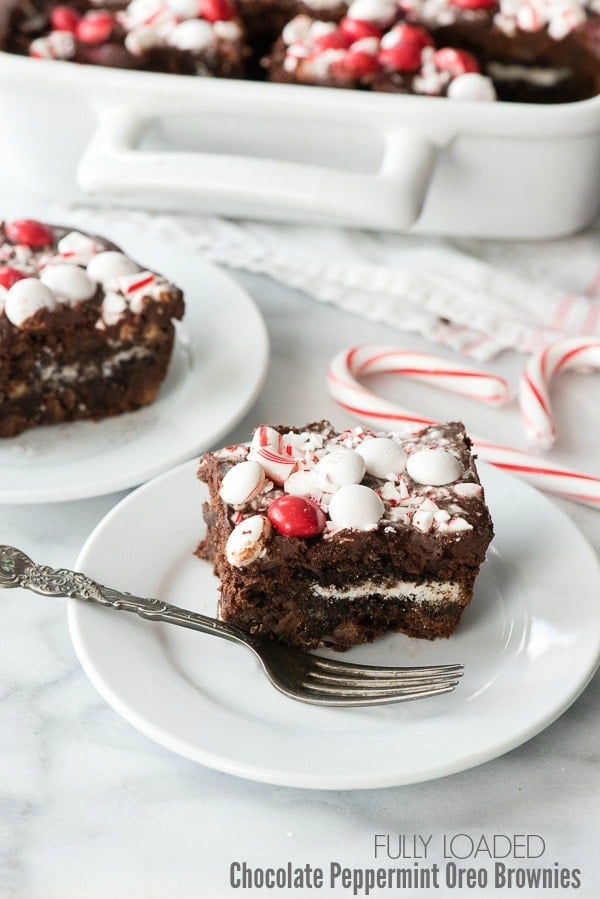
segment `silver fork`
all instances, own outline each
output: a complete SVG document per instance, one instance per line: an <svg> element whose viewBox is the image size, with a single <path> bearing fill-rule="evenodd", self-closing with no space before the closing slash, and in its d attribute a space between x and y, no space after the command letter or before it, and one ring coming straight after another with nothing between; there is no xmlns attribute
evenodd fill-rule
<svg viewBox="0 0 600 899"><path fill-rule="evenodd" d="M103 586L81 573L38 565L20 550L6 545L0 545L0 587L9 588L19 587L47 596L61 596L85 600L117 610L132 612L146 620L172 624L214 635L245 646L253 651L273 686L290 698L314 705L341 707L366 706L420 699L451 692L457 685L464 670L464 665L456 664L422 667L379 667L333 660L286 647L263 637L251 635L232 625L195 612L171 605L159 599L143 598Z"/></svg>

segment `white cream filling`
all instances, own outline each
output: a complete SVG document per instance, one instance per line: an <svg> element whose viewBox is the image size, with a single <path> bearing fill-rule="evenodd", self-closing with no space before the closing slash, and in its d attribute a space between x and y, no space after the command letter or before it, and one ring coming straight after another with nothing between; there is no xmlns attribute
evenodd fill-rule
<svg viewBox="0 0 600 899"><path fill-rule="evenodd" d="M487 72L495 81L521 81L541 87L552 87L569 77L571 73L570 69L565 67L559 68L532 67L516 64L506 64L499 62L490 62L487 67Z"/></svg>
<svg viewBox="0 0 600 899"><path fill-rule="evenodd" d="M111 356L104 359L100 364L90 363L75 363L68 365L60 366L55 363L44 366L39 373L39 377L42 382L52 384L67 384L80 380L87 380L97 376L109 377L113 371L121 365L134 359L142 359L151 355L151 351L144 346L134 346L115 353Z"/></svg>
<svg viewBox="0 0 600 899"><path fill-rule="evenodd" d="M400 580L383 586L372 581L364 581L360 584L347 588L339 588L332 586L325 587L318 584L311 585L312 594L321 598L347 600L358 600L374 594L385 599L409 598L417 604L428 603L437 604L460 601L462 588L459 583L450 581L442 583L437 581L427 580L417 584L413 581L405 580Z"/></svg>

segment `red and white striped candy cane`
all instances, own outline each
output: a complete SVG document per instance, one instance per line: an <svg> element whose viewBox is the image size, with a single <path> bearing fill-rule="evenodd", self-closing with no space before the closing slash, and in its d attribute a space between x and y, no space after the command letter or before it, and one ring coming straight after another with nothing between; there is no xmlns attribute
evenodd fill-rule
<svg viewBox="0 0 600 899"><path fill-rule="evenodd" d="M326 382L331 396L345 410L378 430L399 427L416 430L436 422L374 394L358 381L357 376L398 370L393 352L388 348L364 345L341 352L331 361ZM600 479L589 475L555 465L540 457L471 435L477 455L497 467L517 475L539 489L559 494L579 502L600 508ZM463 365L460 370L484 381L486 373L468 369ZM447 380L435 381L435 375L430 374L429 381L436 386L449 389ZM431 366L434 359L440 367L446 367L447 360L426 355ZM460 378L456 374L456 381L450 382L458 394L462 392ZM389 366L385 367L383 353L392 353L387 356ZM464 394L474 396L469 388Z"/></svg>
<svg viewBox="0 0 600 899"><path fill-rule="evenodd" d="M509 387L505 379L429 354L412 352L390 347L363 345L338 354L331 363L328 372L328 389L334 399L348 411L367 421L373 426L381 426L387 421L415 429L432 423L432 419L424 418L376 395L359 382L358 378L379 373L395 373L425 382L442 389L495 405L503 404L511 397Z"/></svg>
<svg viewBox="0 0 600 899"><path fill-rule="evenodd" d="M521 376L519 387L519 399L523 424L528 438L534 445L547 449L553 445L556 435L556 431L550 402L549 389L553 377L560 372L570 369L590 369L600 370L600 341L587 338L566 338L551 344L530 357Z"/></svg>
<svg viewBox="0 0 600 899"><path fill-rule="evenodd" d="M390 347L359 346L348 351L347 367L352 369L357 378L379 373L397 374L428 383L445 390L480 400L493 405L505 404L510 398L510 388L505 379L428 353L421 353Z"/></svg>

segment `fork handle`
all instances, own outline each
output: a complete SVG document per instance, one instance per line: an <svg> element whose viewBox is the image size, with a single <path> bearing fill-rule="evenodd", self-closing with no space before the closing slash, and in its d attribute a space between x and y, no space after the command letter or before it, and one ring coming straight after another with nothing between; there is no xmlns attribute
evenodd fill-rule
<svg viewBox="0 0 600 899"><path fill-rule="evenodd" d="M0 588L12 588L19 587L46 596L58 596L83 600L114 609L133 613L146 620L164 622L218 636L231 641L251 646L251 640L238 628L210 617L175 606L155 598L144 598L103 586L84 574L66 569L56 569L36 564L22 551L12 546L0 545Z"/></svg>

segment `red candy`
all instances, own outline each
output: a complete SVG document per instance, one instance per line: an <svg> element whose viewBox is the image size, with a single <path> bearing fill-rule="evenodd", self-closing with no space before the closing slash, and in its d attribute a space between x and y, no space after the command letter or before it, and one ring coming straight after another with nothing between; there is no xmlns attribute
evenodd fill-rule
<svg viewBox="0 0 600 899"><path fill-rule="evenodd" d="M436 66L439 71L447 71L454 77L462 74L475 72L479 74L480 70L478 62L471 54L463 50L446 47L435 52L433 59Z"/></svg>
<svg viewBox="0 0 600 899"><path fill-rule="evenodd" d="M26 274L9 266L0 267L0 286L1 286L8 290L11 287L18 281L27 277L29 277Z"/></svg>
<svg viewBox="0 0 600 899"><path fill-rule="evenodd" d="M426 47L435 45L430 34L422 28L405 24L401 24L395 27L391 33L397 35L397 43L390 47L380 49L378 60L386 69L403 72L415 72L421 68L421 52Z"/></svg>
<svg viewBox="0 0 600 899"><path fill-rule="evenodd" d="M283 536L307 539L319 535L324 529L326 521L326 516L317 503L307 498L291 495L283 495L272 502L268 508L268 517L275 530Z"/></svg>
<svg viewBox="0 0 600 899"><path fill-rule="evenodd" d="M65 6L57 6L52 11L50 15L51 26L52 30L65 31L75 34L79 22L81 17L76 11L69 7Z"/></svg>
<svg viewBox="0 0 600 899"><path fill-rule="evenodd" d="M453 4L461 9L473 10L490 8L496 6L497 0L452 0Z"/></svg>
<svg viewBox="0 0 600 899"><path fill-rule="evenodd" d="M200 0L199 7L200 15L206 20L211 23L218 21L228 21L234 18L235 12L226 0Z"/></svg>
<svg viewBox="0 0 600 899"><path fill-rule="evenodd" d="M340 29L317 36L312 42L313 48L316 52L320 52L331 49L347 49L350 45L351 41Z"/></svg>
<svg viewBox="0 0 600 899"><path fill-rule="evenodd" d="M378 39L382 37L382 30L370 22L346 17L341 20L339 26L342 31L350 41L352 43L365 38L374 37Z"/></svg>
<svg viewBox="0 0 600 899"><path fill-rule="evenodd" d="M397 36L398 44L413 44L418 46L422 49L428 46L434 47L434 41L430 33L421 27L403 23L398 25L393 29L393 33Z"/></svg>
<svg viewBox="0 0 600 899"><path fill-rule="evenodd" d="M350 50L339 62L334 63L331 67L332 72L336 75L343 77L359 78L365 75L378 71L380 67L377 57L362 51L354 51Z"/></svg>
<svg viewBox="0 0 600 899"><path fill-rule="evenodd" d="M102 44L110 38L114 24L114 19L111 13L100 10L86 14L77 24L75 32L77 39L84 43L92 45Z"/></svg>
<svg viewBox="0 0 600 899"><path fill-rule="evenodd" d="M35 220L29 219L16 220L5 225L5 233L9 240L16 244L23 244L35 248L50 246L54 243L54 236L52 231L45 225Z"/></svg>
<svg viewBox="0 0 600 899"><path fill-rule="evenodd" d="M399 45L395 47L381 50L378 57L380 64L389 70L403 72L414 72L419 70L421 66L421 48L415 45L410 44L408 45Z"/></svg>

